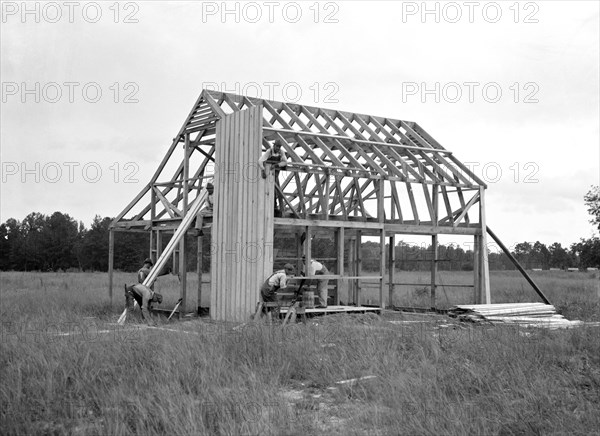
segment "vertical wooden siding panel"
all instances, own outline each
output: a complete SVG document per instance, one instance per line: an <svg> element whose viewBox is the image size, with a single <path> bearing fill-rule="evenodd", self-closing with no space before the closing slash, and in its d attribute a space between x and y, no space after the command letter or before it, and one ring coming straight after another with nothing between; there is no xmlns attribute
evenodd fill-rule
<svg viewBox="0 0 600 436"><path fill-rule="evenodd" d="M233 119L230 125L229 155L227 163L227 190L226 194L228 199L227 216L227 229L226 236L227 244L225 249L226 259L226 269L224 272L227 278L227 288L225 306L225 320L231 320L234 308L233 295L235 295L235 278L233 273L235 262L234 252L236 236L234 227L235 207L236 196L234 179L235 173L233 170L235 163L235 154L238 141L238 133L237 125L239 121L239 112L233 115Z"/></svg>
<svg viewBox="0 0 600 436"><path fill-rule="evenodd" d="M217 122L215 145L215 161L218 165L215 169L215 176L213 182L215 189L214 207L211 243L215 247L220 241L218 234L221 227L219 221L221 205L221 200L220 195L222 191L218 171L218 166L219 162L223 161L223 153L226 148L225 141L225 131L227 122L227 116ZM211 253L211 282L210 313L212 319L219 319L218 311L219 309L218 294L220 273L218 269L220 262L220 250L213 249Z"/></svg>
<svg viewBox="0 0 600 436"><path fill-rule="evenodd" d="M242 120L243 130L243 139L240 145L240 157L238 165L238 183L240 195L238 224L240 225L241 242L239 249L238 268L238 274L241 279L238 311L237 316L238 321L245 321L247 318L247 293L248 283L246 275L247 269L245 254L248 238L248 228L247 226L249 209L247 203L247 182L244 176L244 167L248 159L248 130L250 126L249 114L246 114Z"/></svg>
<svg viewBox="0 0 600 436"><path fill-rule="evenodd" d="M211 261L211 268L214 272L211 287L211 311L214 319L233 321L246 321L259 298L259 288L266 276L272 272L272 263L269 255L272 250L273 204L273 187L252 170L261 154L262 128L262 107L254 107L224 117L218 130L216 160L219 164L215 187L218 194L215 199L216 214L214 218L216 230L213 235L213 242L217 247Z"/></svg>
<svg viewBox="0 0 600 436"><path fill-rule="evenodd" d="M242 151L244 147L244 133L245 123L244 121L247 116L246 112L240 112L236 124L237 136L237 141L234 145L235 152L234 165L234 177L233 184L235 195L235 203L231 212L233 219L233 229L235 237L235 243L232 249L235 250L234 265L232 272L234 283L235 294L232 300L232 316L235 321L241 321L239 315L242 302L243 283L244 279L241 275L241 246L245 235L240 221L245 212L241 205L243 199L241 189L239 165L243 158Z"/></svg>
<svg viewBox="0 0 600 436"><path fill-rule="evenodd" d="M258 188L259 184L264 182L257 169L257 162L260 156L261 152L260 138L258 138L260 126L262 122L262 114L258 111L260 107L252 108L250 114L251 120L250 143L248 144L249 158L249 162L254 170L249 177L257 176L257 179L251 179L249 186L249 207L248 211L249 223L249 240L254 244L253 247L252 257L249 261L249 269L248 278L249 288L248 292L251 306L259 300L259 288L262 283L260 275L257 270L262 254L262 248L259 243L257 236L258 232L258 222L257 218L258 212Z"/></svg>
<svg viewBox="0 0 600 436"><path fill-rule="evenodd" d="M221 172L223 203L224 206L221 215L222 229L221 227L219 249L221 253L220 257L222 260L219 270L220 271L222 288L220 292L221 297L219 315L221 320L226 320L227 314L227 295L229 291L229 282L227 272L228 267L227 262L227 254L229 227L228 213L230 205L228 172L228 163L230 159L232 138L232 133L235 113L228 118L226 137L226 148L224 152L225 159L221 167Z"/></svg>

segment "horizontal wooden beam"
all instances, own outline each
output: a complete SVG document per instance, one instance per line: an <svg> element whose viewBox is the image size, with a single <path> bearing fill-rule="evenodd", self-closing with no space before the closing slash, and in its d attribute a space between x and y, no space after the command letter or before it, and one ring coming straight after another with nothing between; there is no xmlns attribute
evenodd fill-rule
<svg viewBox="0 0 600 436"><path fill-rule="evenodd" d="M474 235L481 235L482 232L481 228L473 227L460 227L423 225L423 224L418 225L402 224L394 224L388 223L383 226L387 234L393 234L397 233L406 234L417 234L422 235L445 234Z"/></svg>
<svg viewBox="0 0 600 436"><path fill-rule="evenodd" d="M416 150L437 153L442 153L450 156L452 152L448 150L425 147L413 146L383 142L364 140L354 138L347 136L320 133L314 132L285 129L270 127L263 127L263 130L296 135L303 135L321 137L340 140L347 140L352 142L370 145L379 145L391 148L395 148L411 150Z"/></svg>
<svg viewBox="0 0 600 436"><path fill-rule="evenodd" d="M322 227L340 228L342 227L346 228L369 229L383 229L383 224L374 222L354 221L323 220L315 219L303 219L281 218L274 218L274 225L297 226Z"/></svg>

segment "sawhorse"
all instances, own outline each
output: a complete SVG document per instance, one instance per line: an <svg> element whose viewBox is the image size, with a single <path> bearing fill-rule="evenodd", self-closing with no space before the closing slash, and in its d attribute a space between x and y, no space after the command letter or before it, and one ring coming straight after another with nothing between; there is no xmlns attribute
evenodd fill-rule
<svg viewBox="0 0 600 436"><path fill-rule="evenodd" d="M267 323L272 324L272 314L274 311L279 319L281 307L286 307L281 304L281 301L275 302L265 302L259 301L256 305L256 311L251 317L252 320L256 320L262 317L262 313L263 309L267 309ZM305 323L306 317L305 308L300 306L300 301L292 302L292 305L288 307L287 313L282 325L285 326L288 322L293 323L298 315L302 316ZM276 309L272 311L268 309Z"/></svg>

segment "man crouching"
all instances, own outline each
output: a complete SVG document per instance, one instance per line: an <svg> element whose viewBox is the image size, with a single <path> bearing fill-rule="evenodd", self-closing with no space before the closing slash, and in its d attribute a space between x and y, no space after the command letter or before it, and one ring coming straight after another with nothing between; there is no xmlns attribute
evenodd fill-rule
<svg viewBox="0 0 600 436"><path fill-rule="evenodd" d="M294 266L288 263L284 265L284 269L276 271L268 277L261 287L260 291L263 302L273 302L277 300L277 291L284 290L287 288L287 280L294 275Z"/></svg>
<svg viewBox="0 0 600 436"><path fill-rule="evenodd" d="M134 300L137 302L141 309L142 317L149 325L153 326L157 324L151 319L149 310L151 302L155 302L161 304L163 299L161 294L157 293L145 285L139 283L129 286L125 285L126 310L134 309Z"/></svg>

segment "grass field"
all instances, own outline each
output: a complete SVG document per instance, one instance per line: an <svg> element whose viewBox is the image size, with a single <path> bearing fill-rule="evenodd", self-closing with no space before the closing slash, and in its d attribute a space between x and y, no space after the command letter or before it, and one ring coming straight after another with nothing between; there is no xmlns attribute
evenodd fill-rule
<svg viewBox="0 0 600 436"><path fill-rule="evenodd" d="M107 274L95 273L9 273L0 274L2 327L0 339L0 426L2 434L170 434L279 435L296 434L359 435L482 434L486 435L575 434L600 434L600 328L586 327L563 331L525 330L514 327L464 326L446 318L402 314L330 316L287 327L246 324L216 323L206 319L169 323L159 321L163 329L149 329L130 319L123 328L114 324L123 307L122 284L133 280L133 274L116 274L114 308L107 297ZM533 276L562 314L571 319L600 321L598 275L581 273L543 272ZM491 283L495 301L540 301L515 272L492 272ZM397 288L393 300L418 306L429 299L418 286ZM177 298L177 277L160 277L157 287L171 307ZM451 287L447 298L440 290L440 303L448 304L455 299L467 298L471 290ZM467 273L441 273L447 283L468 283L473 278ZM401 279L426 285L428 275L405 274ZM367 290L362 299L375 298ZM202 303L208 305L208 292Z"/></svg>

